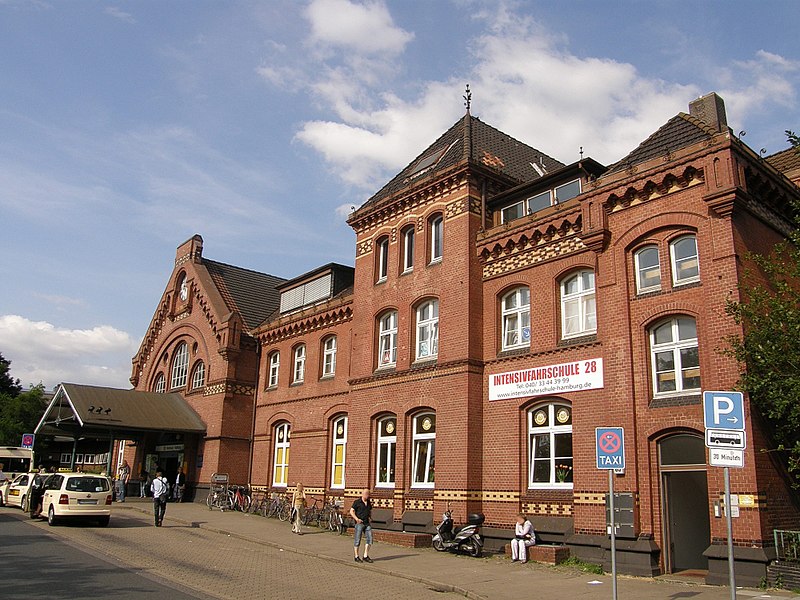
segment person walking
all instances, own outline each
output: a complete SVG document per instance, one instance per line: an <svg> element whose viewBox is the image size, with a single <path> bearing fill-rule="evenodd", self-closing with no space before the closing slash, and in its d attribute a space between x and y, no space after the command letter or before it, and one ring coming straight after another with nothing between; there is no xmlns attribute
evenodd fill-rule
<svg viewBox="0 0 800 600"><path fill-rule="evenodd" d="M532 524L523 513L517 515L515 527L515 538L511 540L512 556L512 562L518 561L524 564L527 562L527 548L531 546L535 545L535 534Z"/></svg>
<svg viewBox="0 0 800 600"><path fill-rule="evenodd" d="M156 528L162 526L163 519L165 514L167 501L169 494L170 487L167 479L162 474L159 468L151 485L151 490L153 494L154 516Z"/></svg>
<svg viewBox="0 0 800 600"><path fill-rule="evenodd" d="M149 476L148 472L141 468L139 477L140 485L140 493L139 498L146 498L146 493Z"/></svg>
<svg viewBox="0 0 800 600"><path fill-rule="evenodd" d="M293 494L291 503L292 509L292 532L302 536L301 526L301 522L306 503L306 496L303 484L297 484L295 491Z"/></svg>
<svg viewBox="0 0 800 600"><path fill-rule="evenodd" d="M350 516L355 520L354 545L354 559L356 563L366 562L371 564L373 561L369 556L369 551L373 541L372 530L370 521L372 508L372 504L370 498L370 493L367 488L362 491L361 497L355 500L350 510ZM359 556L359 550L362 534L365 540L363 560Z"/></svg>
<svg viewBox="0 0 800 600"><path fill-rule="evenodd" d="M182 467L177 474L174 486L174 498L176 502L181 503L183 500L184 495L186 486L186 476Z"/></svg>
<svg viewBox="0 0 800 600"><path fill-rule="evenodd" d="M117 502L125 502L126 487L131 475L131 469L126 460L123 460L122 464L119 468L117 472L116 484Z"/></svg>

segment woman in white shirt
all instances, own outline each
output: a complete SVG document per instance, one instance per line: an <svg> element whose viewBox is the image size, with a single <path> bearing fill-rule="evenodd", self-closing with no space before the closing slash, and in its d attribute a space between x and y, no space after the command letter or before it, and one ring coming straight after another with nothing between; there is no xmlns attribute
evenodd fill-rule
<svg viewBox="0 0 800 600"><path fill-rule="evenodd" d="M535 534L532 524L523 513L517 514L515 529L515 538L511 540L512 556L512 562L518 561L522 563L527 563L527 547L535 545Z"/></svg>

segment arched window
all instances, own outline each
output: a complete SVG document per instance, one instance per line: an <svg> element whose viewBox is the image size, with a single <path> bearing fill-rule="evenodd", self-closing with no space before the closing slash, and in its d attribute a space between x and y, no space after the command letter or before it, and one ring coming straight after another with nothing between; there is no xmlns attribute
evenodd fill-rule
<svg viewBox="0 0 800 600"><path fill-rule="evenodd" d="M687 235L676 239L670 243L670 252L672 265L673 283L676 286L694 282L699 280L699 261L698 256L697 241L695 235Z"/></svg>
<svg viewBox="0 0 800 600"><path fill-rule="evenodd" d="M660 290L661 284L661 279L659 255L658 247L655 245L649 245L641 248L634 255L636 278L637 293L643 293Z"/></svg>
<svg viewBox="0 0 800 600"><path fill-rule="evenodd" d="M519 287L506 294L502 299L503 340L502 344L503 350L518 348L530 345L530 293L528 287Z"/></svg>
<svg viewBox="0 0 800 600"><path fill-rule="evenodd" d="M273 486L280 487L286 487L288 480L289 450L290 448L290 425L286 422L278 424L275 428L275 442L273 472Z"/></svg>
<svg viewBox="0 0 800 600"><path fill-rule="evenodd" d="M396 433L396 416L384 417L378 421L377 451L376 472L376 487L388 487L393 488L395 483Z"/></svg>
<svg viewBox="0 0 800 600"><path fill-rule="evenodd" d="M389 237L382 237L376 241L376 281L379 282L386 280L388 273L388 261L389 241Z"/></svg>
<svg viewBox="0 0 800 600"><path fill-rule="evenodd" d="M681 316L662 321L650 329L651 354L654 394L659 395L685 392L692 393L700 393L700 379L699 356L696 322L692 317Z"/></svg>
<svg viewBox="0 0 800 600"><path fill-rule="evenodd" d="M305 343L296 347L294 351L293 374L293 383L302 383L304 380L305 369L306 351Z"/></svg>
<svg viewBox="0 0 800 600"><path fill-rule="evenodd" d="M579 271L565 278L561 284L562 338L568 338L595 333L597 328L596 317L595 277L593 271L588 269Z"/></svg>
<svg viewBox="0 0 800 600"><path fill-rule="evenodd" d="M203 361L198 361L194 368L192 379L191 389L198 389L204 387L205 383L205 367Z"/></svg>
<svg viewBox="0 0 800 600"><path fill-rule="evenodd" d="M323 343L322 377L330 377L334 376L336 367L337 339L336 336L329 336Z"/></svg>
<svg viewBox="0 0 800 600"><path fill-rule="evenodd" d="M439 305L438 300L434 299L425 302L417 308L416 315L417 320L416 343L416 360L436 357L438 353L439 321Z"/></svg>
<svg viewBox="0 0 800 600"><path fill-rule="evenodd" d="M435 474L435 457L436 415L432 413L425 413L417 416L413 419L412 440L412 487L427 488L434 488Z"/></svg>
<svg viewBox="0 0 800 600"><path fill-rule="evenodd" d="M572 487L573 477L572 422L572 409L567 403L548 403L528 410L528 438L529 473L528 488L555 487Z"/></svg>
<svg viewBox="0 0 800 600"><path fill-rule="evenodd" d="M156 376L153 388L153 391L157 393L165 393L166 389L165 377L164 377L163 373L158 373L158 375Z"/></svg>
<svg viewBox="0 0 800 600"><path fill-rule="evenodd" d="M415 230L413 225L403 231L402 236L402 242L403 246L402 255L403 258L402 263L402 271L404 274L413 270L414 262L415 236Z"/></svg>
<svg viewBox="0 0 800 600"><path fill-rule="evenodd" d="M181 342L176 348L173 358L172 371L170 385L170 389L182 388L186 386L187 382L188 360L189 360L187 343Z"/></svg>
<svg viewBox="0 0 800 600"><path fill-rule="evenodd" d="M437 215L430 220L430 262L432 263L441 260L443 255L443 218L441 215Z"/></svg>
<svg viewBox="0 0 800 600"><path fill-rule="evenodd" d="M280 364L280 355L278 351L273 351L269 356L269 366L268 387L272 388L278 385L279 372Z"/></svg>
<svg viewBox="0 0 800 600"><path fill-rule="evenodd" d="M396 360L398 321L398 313L395 311L390 311L380 318L379 323L378 352L378 368L382 367L391 366L396 364Z"/></svg>
<svg viewBox="0 0 800 600"><path fill-rule="evenodd" d="M347 434L348 421L347 416L343 416L336 419L333 423L333 443L332 454L331 477L331 488L338 489L343 489L345 486L345 474L346 456Z"/></svg>

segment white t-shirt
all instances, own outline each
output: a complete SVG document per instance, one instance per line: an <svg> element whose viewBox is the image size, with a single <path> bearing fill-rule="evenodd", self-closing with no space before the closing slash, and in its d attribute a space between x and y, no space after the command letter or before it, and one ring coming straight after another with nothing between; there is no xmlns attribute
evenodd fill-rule
<svg viewBox="0 0 800 600"><path fill-rule="evenodd" d="M166 478L162 477L158 478L158 477L153 480L151 486L151 490L153 493L154 498L158 498L163 494L168 493L169 487Z"/></svg>

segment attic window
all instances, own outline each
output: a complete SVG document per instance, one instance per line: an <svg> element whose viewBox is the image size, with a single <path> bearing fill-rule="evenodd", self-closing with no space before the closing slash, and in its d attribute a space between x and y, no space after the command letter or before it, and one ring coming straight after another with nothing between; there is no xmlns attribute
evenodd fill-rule
<svg viewBox="0 0 800 600"><path fill-rule="evenodd" d="M416 164L411 172L410 177L415 177L419 176L436 165L448 152L448 151L461 140L457 139L444 149L430 154L420 159Z"/></svg>

